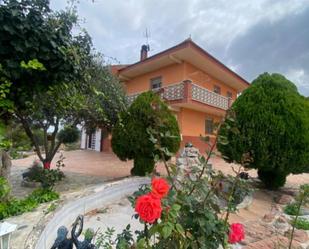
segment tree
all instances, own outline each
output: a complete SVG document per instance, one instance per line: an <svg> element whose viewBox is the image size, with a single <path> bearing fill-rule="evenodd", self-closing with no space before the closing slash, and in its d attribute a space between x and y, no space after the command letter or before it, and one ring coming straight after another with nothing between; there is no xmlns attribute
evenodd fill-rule
<svg viewBox="0 0 309 249"><path fill-rule="evenodd" d="M73 7L65 11L55 12L50 9L48 0L5 0L0 6L0 59L2 66L0 77L12 83L10 87L10 92L6 93L5 100L14 105L9 114L21 124L34 146L38 156L46 168L50 168L50 163L61 144L74 142L79 136L79 132L76 127L85 120L90 120L94 123L96 122L103 126L112 127L117 117L117 104L122 105L119 101L125 98L124 93L106 87L111 79L110 72L102 65L100 57L93 53L91 39L85 31L81 32L77 35L73 36L73 29L77 27L77 16ZM39 138L35 131L43 132L43 151L41 148ZM103 95L106 104L114 100L113 105L99 106L102 101ZM97 113L96 118L90 119L91 113ZM114 80L113 85L115 86L120 83ZM1 108L6 112L9 108Z"/></svg>
<svg viewBox="0 0 309 249"><path fill-rule="evenodd" d="M179 150L180 142L180 135L177 120L168 108L166 104L161 101L159 96L152 92L146 92L139 95L129 108L127 112L122 112L118 121L112 133L112 149L121 160L134 159L134 166L130 173L143 176L144 174L152 172L156 159L154 155L162 155L161 160L164 155L171 155ZM160 142L161 146L167 150L164 154L159 153L153 142L150 132L150 129L154 129L159 133L165 134Z"/></svg>
<svg viewBox="0 0 309 249"><path fill-rule="evenodd" d="M233 115L229 115L219 132L222 142L218 144L218 148L227 162L234 162L244 164L245 167L257 169L259 177L268 188L277 188L284 185L287 175L309 172L309 106L304 97L299 94L294 84L281 75L264 73L252 82L252 85L247 89L243 93L234 103L231 109ZM249 160L244 160L244 158L249 158Z"/></svg>
<svg viewBox="0 0 309 249"><path fill-rule="evenodd" d="M107 132L111 132L118 119L119 113L126 110L128 105L125 91L122 84L120 84L119 80L113 75L111 73L108 66L104 65L103 59L99 56L93 61L92 65L89 69L89 74L93 76L90 79L88 84L89 88L85 93L85 108L82 113L84 123L84 127L89 134L98 127L104 127Z"/></svg>
<svg viewBox="0 0 309 249"><path fill-rule="evenodd" d="M75 82L77 78L85 77L83 67L88 64L91 47L91 40L87 33L81 31L78 35L74 36L72 30L77 24L77 16L74 10L55 12L50 9L48 0L23 0L19 1L15 0L4 0L0 5L0 59L3 69L0 76L4 76L12 83L10 94L8 99L13 101L19 108L24 106L25 102L31 101L33 95L46 90L52 85Z"/></svg>
<svg viewBox="0 0 309 249"><path fill-rule="evenodd" d="M10 145L9 141L5 139L6 127L4 123L0 119L0 178L3 177L10 183L10 179L9 179L11 168L11 161L9 156L6 150ZM0 117L2 117L5 113L6 112L11 111L13 107L13 102L7 99L7 95L9 94L11 85L7 78L3 77L0 77ZM1 64L0 65L0 72L4 71L3 70Z"/></svg>
<svg viewBox="0 0 309 249"><path fill-rule="evenodd" d="M110 84L110 72L102 68L99 71L102 78L91 78L93 74L89 74L91 80L83 82L82 87L64 84L51 87L44 93L33 96L33 101L27 104L27 109L16 111L14 113L30 139L35 148L39 158L44 164L46 168L49 168L51 162L61 144L72 143L76 142L79 138L79 131L76 125L89 122L94 125L98 125L111 129L115 123L118 111L125 109L123 105L125 97L124 93L112 90L114 89L101 86ZM38 130L42 131L43 135L43 148L45 156L43 154L40 145L40 140ZM116 89L120 82L114 82ZM107 105L112 98L113 105ZM102 102L107 103L106 106L102 105ZM91 120L89 117L93 117Z"/></svg>

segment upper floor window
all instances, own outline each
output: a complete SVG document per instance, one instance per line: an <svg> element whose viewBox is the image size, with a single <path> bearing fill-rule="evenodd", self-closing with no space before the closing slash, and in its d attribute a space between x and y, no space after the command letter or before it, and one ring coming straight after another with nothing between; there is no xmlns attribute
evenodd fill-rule
<svg viewBox="0 0 309 249"><path fill-rule="evenodd" d="M208 134L213 134L214 126L214 122L212 118L206 118L205 123L205 133Z"/></svg>
<svg viewBox="0 0 309 249"><path fill-rule="evenodd" d="M214 92L218 94L221 94L221 88L219 86L215 85L214 88Z"/></svg>
<svg viewBox="0 0 309 249"><path fill-rule="evenodd" d="M161 88L162 82L162 77L160 77L162 76L150 79L150 86L151 90L156 89L157 89Z"/></svg>
<svg viewBox="0 0 309 249"><path fill-rule="evenodd" d="M233 92L227 91L227 96L228 98L232 98L233 94L231 93Z"/></svg>

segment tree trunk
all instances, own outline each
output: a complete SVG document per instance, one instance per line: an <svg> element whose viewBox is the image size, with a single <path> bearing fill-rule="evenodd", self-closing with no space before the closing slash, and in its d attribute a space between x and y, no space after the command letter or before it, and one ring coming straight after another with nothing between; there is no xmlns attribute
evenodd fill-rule
<svg viewBox="0 0 309 249"><path fill-rule="evenodd" d="M6 151L2 150L0 152L0 177L4 177L8 182L10 185L10 181L11 167L12 165L10 156L9 155Z"/></svg>

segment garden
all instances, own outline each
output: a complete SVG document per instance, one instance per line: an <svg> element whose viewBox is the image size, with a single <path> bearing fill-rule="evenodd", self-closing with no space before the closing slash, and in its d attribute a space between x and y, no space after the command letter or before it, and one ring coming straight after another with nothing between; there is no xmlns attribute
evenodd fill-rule
<svg viewBox="0 0 309 249"><path fill-rule="evenodd" d="M181 148L181 136L177 121L171 110L158 94L152 91L141 94L129 106L122 84L110 71L101 54L97 53L87 32L82 28L74 5L62 11L51 11L48 0L5 0L0 5L0 225L0 249L40 249L44 248L61 249L82 249L177 248L181 249L274 248L309 248L309 121L309 100L298 93L296 86L282 75L265 73L258 76L246 90L240 95L214 130L214 140L207 136L200 136L208 149L201 152L190 143ZM112 149L120 161L132 162L131 176L121 179L82 185L77 189L71 189L69 172L65 171L66 159L59 151L76 149L80 136L80 127L84 127L89 134L98 127L104 127L112 136ZM38 158L18 176L24 184L17 187L27 189L23 196L15 196L16 182L12 178L14 167L11 160L32 155ZM265 214L250 219L245 215L257 208L261 208ZM297 183L291 186L289 180L292 175ZM61 191L59 186L65 186L71 191ZM85 176L80 176L74 181L84 181ZM225 166L218 168L217 161ZM302 175L305 183L299 183ZM263 204L259 197L266 199Z"/></svg>

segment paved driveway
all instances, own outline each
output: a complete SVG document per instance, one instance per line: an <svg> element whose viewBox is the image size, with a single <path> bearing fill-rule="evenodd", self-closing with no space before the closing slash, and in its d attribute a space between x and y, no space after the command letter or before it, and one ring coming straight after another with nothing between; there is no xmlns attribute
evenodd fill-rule
<svg viewBox="0 0 309 249"><path fill-rule="evenodd" d="M54 167L61 153L66 157L64 162L66 166L63 170L65 171L77 173L94 176L102 176L106 178L116 178L128 176L130 175L130 170L133 166L133 162L131 161L124 162L119 160L113 153L98 152L86 150L78 150L74 151L65 151L57 153L55 159L53 160L52 167ZM289 175L286 186L291 187L296 187L302 184L309 183L309 174L303 174L299 175ZM218 157L211 159L211 163L212 163L215 169L220 170L225 173L233 174L231 166L238 167L235 165L228 164ZM37 156L31 156L25 159L13 160L13 165L17 167L28 167L32 164L33 160L37 159ZM249 171L250 176L255 177L257 172L254 169ZM160 164L157 170L164 174L164 167Z"/></svg>
<svg viewBox="0 0 309 249"><path fill-rule="evenodd" d="M110 153L102 153L93 151L85 150L78 150L74 151L62 151L57 153L52 163L53 169L62 152L63 153L65 166L62 171L65 171L96 176L103 176L109 178L117 178L127 176L130 174L130 170L133 165L132 161L124 162L120 161L114 154ZM29 167L35 159L39 158L36 156L31 156L25 159L13 160L13 166L20 167Z"/></svg>

